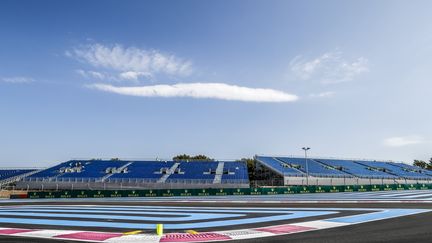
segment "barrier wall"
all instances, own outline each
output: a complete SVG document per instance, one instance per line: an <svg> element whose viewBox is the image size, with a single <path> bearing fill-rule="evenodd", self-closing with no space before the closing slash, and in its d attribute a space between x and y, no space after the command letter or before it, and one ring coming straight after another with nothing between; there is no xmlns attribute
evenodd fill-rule
<svg viewBox="0 0 432 243"><path fill-rule="evenodd" d="M307 181L306 177L284 177L284 186L297 185L309 185L324 186L322 185L329 186L333 186L356 185L365 185L384 184L382 185L391 184L430 184L432 181L430 180L423 180L417 179L419 180L407 179L388 179L380 178L382 179L362 178L347 178L325 177L310 177Z"/></svg>
<svg viewBox="0 0 432 243"><path fill-rule="evenodd" d="M249 188L223 189L178 189L156 190L73 190L51 191L40 191L28 192L25 198L35 199L44 198L89 198L138 197L161 197L184 196L215 196L238 195L269 195L284 194L307 193L324 193L347 192L387 191L400 190L420 190L432 189L432 184L389 184L385 185L365 185L343 186L289 186L283 187ZM11 198L23 198L23 196L19 197L11 196Z"/></svg>

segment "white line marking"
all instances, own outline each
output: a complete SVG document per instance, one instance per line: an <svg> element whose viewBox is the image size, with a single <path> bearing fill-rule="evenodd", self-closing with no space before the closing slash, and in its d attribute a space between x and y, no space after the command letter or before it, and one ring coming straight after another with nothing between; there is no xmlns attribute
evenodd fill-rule
<svg viewBox="0 0 432 243"><path fill-rule="evenodd" d="M319 229L323 229L337 227L348 225L350 225L350 223L331 222L322 220L318 220L314 221L305 222L297 223L293 223L292 225L315 228Z"/></svg>

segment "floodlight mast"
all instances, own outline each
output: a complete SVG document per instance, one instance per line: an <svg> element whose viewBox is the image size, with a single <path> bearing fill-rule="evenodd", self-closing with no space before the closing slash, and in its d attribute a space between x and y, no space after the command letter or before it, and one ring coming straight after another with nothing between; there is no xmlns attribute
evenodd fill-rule
<svg viewBox="0 0 432 243"><path fill-rule="evenodd" d="M306 181L308 187L309 185L309 175L308 162L307 155L307 151L310 150L310 147L305 147L301 148L303 149L305 153L305 157L306 173Z"/></svg>

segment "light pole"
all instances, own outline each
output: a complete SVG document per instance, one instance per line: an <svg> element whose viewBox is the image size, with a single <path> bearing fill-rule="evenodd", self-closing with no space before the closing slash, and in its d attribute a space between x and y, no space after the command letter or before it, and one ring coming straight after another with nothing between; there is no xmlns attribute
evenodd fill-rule
<svg viewBox="0 0 432 243"><path fill-rule="evenodd" d="M308 182L309 175L308 164L307 155L307 151L310 150L310 147L305 147L301 148L303 149L305 153L305 157L306 173L306 178L307 186L309 186L309 180Z"/></svg>

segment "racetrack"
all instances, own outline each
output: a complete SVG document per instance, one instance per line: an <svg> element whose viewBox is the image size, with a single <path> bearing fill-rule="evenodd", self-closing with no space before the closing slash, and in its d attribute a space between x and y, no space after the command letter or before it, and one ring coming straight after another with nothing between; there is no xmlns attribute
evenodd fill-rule
<svg viewBox="0 0 432 243"><path fill-rule="evenodd" d="M190 242L219 240L237 242L319 242L429 242L432 237L429 228L428 222L432 222L432 205L430 201L430 191L414 191L400 192L396 192L316 194L301 195L220 197L214 198L161 198L83 199L59 199L2 201L0 209L0 235L0 242L72 242L76 240L103 242ZM154 235L155 223L164 223L165 234L161 239Z"/></svg>

